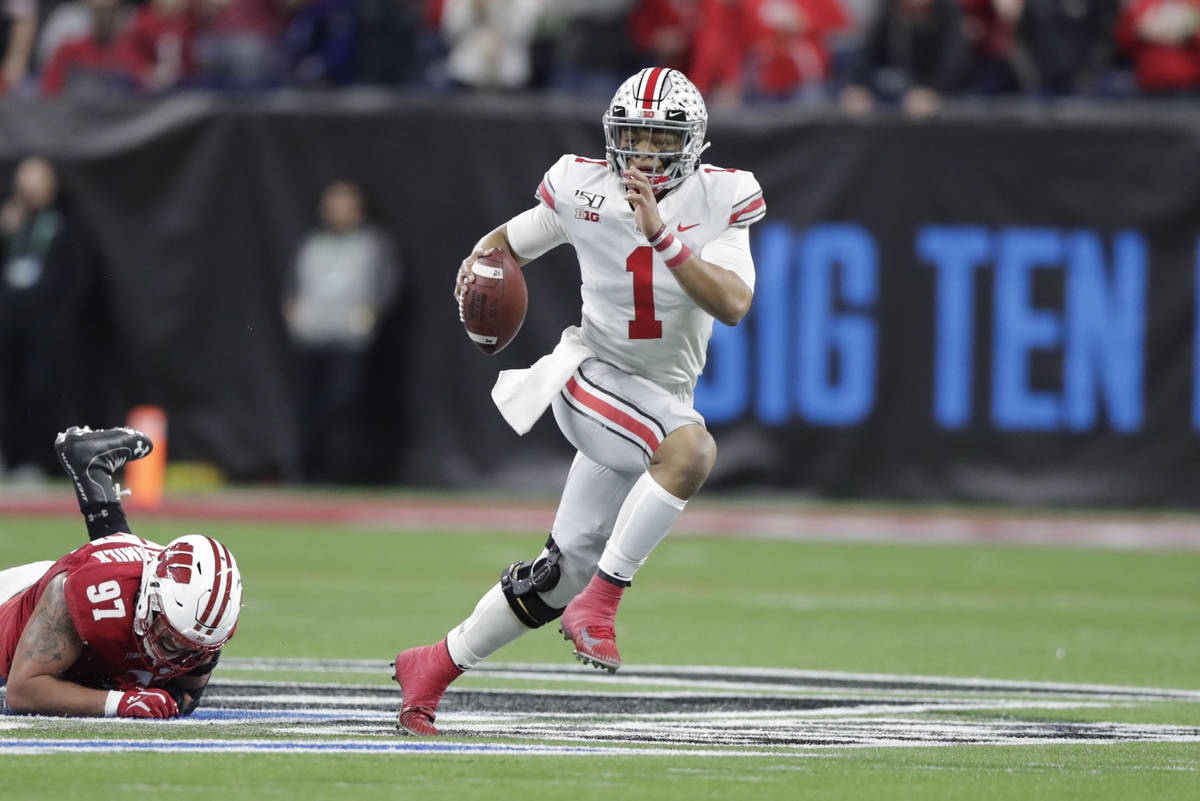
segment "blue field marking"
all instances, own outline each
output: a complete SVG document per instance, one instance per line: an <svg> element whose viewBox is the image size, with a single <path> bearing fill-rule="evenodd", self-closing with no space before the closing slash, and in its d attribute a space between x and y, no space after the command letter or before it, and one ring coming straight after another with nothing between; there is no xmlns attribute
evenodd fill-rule
<svg viewBox="0 0 1200 801"><path fill-rule="evenodd" d="M465 743L399 739L389 742L344 740L337 742L303 741L257 741L90 739L0 739L0 755L136 752L170 753L303 754L437 754L535 756L587 756L602 755L657 756L667 755L711 758L715 756L779 756L783 754L765 751L760 752L699 750L664 747L634 748L615 746L531 745L493 743ZM808 756L812 754L793 753L789 756Z"/></svg>
<svg viewBox="0 0 1200 801"><path fill-rule="evenodd" d="M313 711L273 709L229 709L219 708L205 709L201 708L182 721L215 721L256 722L273 721L302 722L309 721L322 722L352 718L356 720L393 720L396 716L395 711L384 712L356 709L340 709Z"/></svg>
<svg viewBox="0 0 1200 801"><path fill-rule="evenodd" d="M580 746L558 746L552 747L529 745L416 741L399 740L391 742L353 741L327 742L315 741L159 740L118 739L0 739L0 751L23 750L98 752L114 751L219 752L253 753L266 752L314 752L382 753L405 752L477 753L544 753L550 750L556 753L589 754L607 753L615 749Z"/></svg>
<svg viewBox="0 0 1200 801"><path fill-rule="evenodd" d="M926 747L1052 743L1200 742L1200 727L1162 723L1081 722L1064 719L1080 711L1136 706L1150 710L1162 704L1196 704L1200 691L874 674L828 673L766 669L647 666L636 672L638 683L665 683L671 690L625 692L620 684L598 691L546 688L547 677L575 675L552 666L496 665L490 673L535 681L536 689L459 688L448 691L446 715L438 715L445 739L425 740L400 735L395 723L400 693L389 686L285 681L213 680L205 706L188 718L166 721L130 719L78 718L69 721L39 716L0 717L0 755L132 751L190 753L550 755L565 754L732 756L814 756L852 748ZM305 661L310 667L327 667L318 661Z"/></svg>
<svg viewBox="0 0 1200 801"><path fill-rule="evenodd" d="M177 725L192 722L231 722L235 723L268 722L327 722L352 718L356 720L394 720L395 712L380 712L356 709L336 709L324 711L314 711L273 709L241 709L201 708L188 717L168 720L140 719L94 719L90 718L76 719L86 723L92 720L109 724L125 722L141 725L154 724ZM26 719L40 717L13 713L0 704L0 715L18 719Z"/></svg>

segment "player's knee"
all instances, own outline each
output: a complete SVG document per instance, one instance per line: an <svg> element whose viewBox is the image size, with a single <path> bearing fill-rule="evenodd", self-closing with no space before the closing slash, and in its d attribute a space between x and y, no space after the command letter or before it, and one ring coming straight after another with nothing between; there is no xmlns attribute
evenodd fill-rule
<svg viewBox="0 0 1200 801"><path fill-rule="evenodd" d="M663 487L679 497L686 498L699 489L710 473L716 461L717 449L716 442L706 429L698 425L688 425L674 431L664 441L656 452L651 463L651 472Z"/></svg>
<svg viewBox="0 0 1200 801"><path fill-rule="evenodd" d="M550 607L563 608L586 587L596 570L596 558L564 550L558 564L560 570L559 581L555 587L540 596Z"/></svg>
<svg viewBox="0 0 1200 801"><path fill-rule="evenodd" d="M560 559L562 555L551 539L544 553L533 561L515 562L502 572L500 583L505 598L516 617L529 628L537 628L558 618L563 613L563 607L555 607L542 598L544 593L549 593L558 586L561 576Z"/></svg>
<svg viewBox="0 0 1200 801"><path fill-rule="evenodd" d="M717 445L715 440L706 429L695 427L699 429L691 456L695 472L699 475L701 483L707 478L715 464L717 457Z"/></svg>

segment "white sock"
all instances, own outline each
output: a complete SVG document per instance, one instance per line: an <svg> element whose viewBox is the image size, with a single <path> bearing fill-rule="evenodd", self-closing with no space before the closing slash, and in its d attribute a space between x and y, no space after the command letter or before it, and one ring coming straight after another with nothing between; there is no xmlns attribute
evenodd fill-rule
<svg viewBox="0 0 1200 801"><path fill-rule="evenodd" d="M472 668L503 646L516 640L530 629L518 620L510 607L498 582L483 595L471 615L447 634L447 648L452 659L463 671Z"/></svg>
<svg viewBox="0 0 1200 801"><path fill-rule="evenodd" d="M598 568L615 579L630 581L657 545L666 535L688 502L678 498L662 488L647 471L636 482L621 506L612 534L599 561Z"/></svg>

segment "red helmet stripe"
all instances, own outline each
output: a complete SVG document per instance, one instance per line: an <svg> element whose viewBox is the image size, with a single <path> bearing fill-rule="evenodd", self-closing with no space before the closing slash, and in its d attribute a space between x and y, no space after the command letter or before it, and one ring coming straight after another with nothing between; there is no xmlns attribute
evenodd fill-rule
<svg viewBox="0 0 1200 801"><path fill-rule="evenodd" d="M221 603L212 619L211 627L213 631L223 618L233 593L234 575L232 567L233 563L232 556L229 552L227 547L222 544L222 548L224 555L226 568L223 572L225 577L225 586Z"/></svg>
<svg viewBox="0 0 1200 801"><path fill-rule="evenodd" d="M212 538L206 537L212 549L216 571L216 575L213 576L211 580L215 582L219 579L223 582L225 578L220 568L221 561L220 560L221 554L218 548L218 544ZM218 599L219 590L214 586L213 592L210 593L208 605L205 609L198 617L198 624L202 624L207 625L206 621L211 613Z"/></svg>
<svg viewBox="0 0 1200 801"><path fill-rule="evenodd" d="M208 635L214 630L228 604L232 590L231 571L231 558L227 549L223 544L218 551L218 543L211 538L207 538L212 548L216 572L215 580L219 579L219 587L215 587L210 596L208 605L199 617L196 629L199 633L202 626L208 628ZM224 556L226 567L222 569L222 556ZM214 608L218 609L215 618L212 615ZM220 603L218 608L218 599Z"/></svg>
<svg viewBox="0 0 1200 801"><path fill-rule="evenodd" d="M666 70L660 67L656 67L651 69L644 83L644 88L640 98L643 109L651 109L658 100L655 96L659 86L661 76Z"/></svg>

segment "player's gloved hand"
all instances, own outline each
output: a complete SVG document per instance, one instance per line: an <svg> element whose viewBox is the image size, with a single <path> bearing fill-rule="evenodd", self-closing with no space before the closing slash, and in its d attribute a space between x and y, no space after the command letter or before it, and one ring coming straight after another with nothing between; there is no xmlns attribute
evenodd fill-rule
<svg viewBox="0 0 1200 801"><path fill-rule="evenodd" d="M204 688L200 688L190 691L185 690L175 685L168 684L164 689L168 692L178 708L180 717L185 717L191 715L199 705L200 699Z"/></svg>
<svg viewBox="0 0 1200 801"><path fill-rule="evenodd" d="M202 696L207 686L207 682L200 684L193 679L209 675L219 662L221 651L217 651L207 663L197 666L184 676L173 679L165 683L163 687L175 701L181 717L189 716L198 708Z"/></svg>
<svg viewBox="0 0 1200 801"><path fill-rule="evenodd" d="M110 692L105 711L108 716L166 719L180 716L178 706L169 693L160 689L136 689L125 692L117 691Z"/></svg>

